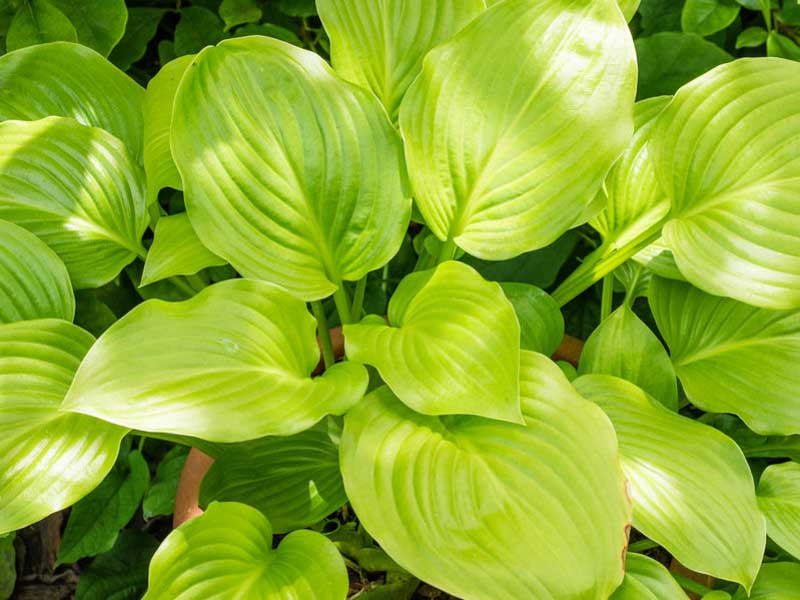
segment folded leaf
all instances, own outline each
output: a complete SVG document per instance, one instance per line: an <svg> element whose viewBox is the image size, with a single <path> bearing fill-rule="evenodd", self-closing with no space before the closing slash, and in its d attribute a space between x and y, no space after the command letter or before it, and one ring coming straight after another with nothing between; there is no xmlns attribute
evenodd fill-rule
<svg viewBox="0 0 800 600"><path fill-rule="evenodd" d="M328 413L342 414L361 398L366 389L368 376L363 366L350 362L336 364L315 380L310 377L320 358L315 335L316 323L303 304L272 284L252 280L232 279L210 286L189 300L172 303L153 299L140 304L103 333L84 360L64 402L63 409L91 415L138 430L188 435L219 442L236 442L271 435L289 435L309 428Z"/></svg>
<svg viewBox="0 0 800 600"><path fill-rule="evenodd" d="M338 447L333 443L324 423L311 429L288 437L268 437L226 447L203 479L200 495L201 505L207 505L214 501L237 501L259 509L268 518L276 533L284 533L316 523L337 510L347 501L339 468Z"/></svg>
<svg viewBox="0 0 800 600"><path fill-rule="evenodd" d="M460 262L448 261L433 269L410 274L402 281L389 302L388 323L373 315L358 324L345 325L344 332L347 354L350 359L374 366L397 397L414 410L429 415L454 414L472 414L514 422L521 422L519 398L519 358L520 328L512 305L505 296L499 284L487 282L472 268Z"/></svg>
<svg viewBox="0 0 800 600"><path fill-rule="evenodd" d="M586 375L573 382L579 393L598 404L612 421L617 434L623 470L631 486L634 510L633 525L647 537L659 543L687 568L738 583L749 589L759 569L765 544L765 522L757 507L753 480L748 463L736 443L718 430L672 412L627 381L606 375Z"/></svg>
<svg viewBox="0 0 800 600"><path fill-rule="evenodd" d="M483 259L508 259L526 251L546 246L572 227L601 186L606 173L627 145L632 133L632 106L636 83L635 53L628 28L614 0L514 0L498 3L472 21L454 39L428 53L421 74L410 87L401 105L400 122L415 201L431 230L440 240L451 239L468 253Z"/></svg>
<svg viewBox="0 0 800 600"><path fill-rule="evenodd" d="M551 296L538 287L524 283L506 282L500 284L505 295L512 304L520 325L520 345L521 349L533 351L549 356L553 354L560 344L564 336L564 319L559 306Z"/></svg>
<svg viewBox="0 0 800 600"><path fill-rule="evenodd" d="M0 121L10 119L35 120L50 116L70 117L83 124L105 129L121 140L136 159L142 160L142 101L144 90L130 78L100 55L85 46L64 42L54 42L22 49L0 57L0 89L4 90L0 98Z"/></svg>
<svg viewBox="0 0 800 600"><path fill-rule="evenodd" d="M800 600L800 588L797 583L800 579L800 564L785 562L779 563L767 563L762 566L755 584L749 596L741 588L734 596L734 600Z"/></svg>
<svg viewBox="0 0 800 600"><path fill-rule="evenodd" d="M690 401L705 411L735 413L757 433L786 435L800 433L800 398L797 393L800 380L800 311L777 311L757 308L731 299L708 295L686 283L655 278L651 284L650 303L658 328L669 347L676 372Z"/></svg>
<svg viewBox="0 0 800 600"><path fill-rule="evenodd" d="M0 323L8 323L18 321L45 318L59 318L71 322L75 314L75 299L67 270L63 263L51 249L32 233L9 222L0 220Z"/></svg>
<svg viewBox="0 0 800 600"><path fill-rule="evenodd" d="M49 117L36 121L7 121L0 124L0 218L13 222L36 234L55 251L64 262L76 289L98 287L110 281L138 254L144 255L140 240L148 221L145 209L143 173L119 140L103 129L85 126L64 117Z"/></svg>
<svg viewBox="0 0 800 600"><path fill-rule="evenodd" d="M186 522L167 536L153 557L149 572L149 586L143 600L193 600L199 598L243 598L323 600L345 600L348 590L348 576L344 561L332 542L319 533L306 530L295 531L283 538L276 549L272 548L272 529L267 519L256 509L239 503L213 503L203 515Z"/></svg>
<svg viewBox="0 0 800 600"><path fill-rule="evenodd" d="M541 355L523 351L521 373L522 398L525 426L473 416L430 417L411 411L385 387L376 390L346 414L341 447L342 470L347 494L365 529L396 562L424 581L466 600L536 598L607 598L622 580L630 507L618 462L615 438L610 424L600 410L578 396L553 362Z"/></svg>
<svg viewBox="0 0 800 600"><path fill-rule="evenodd" d="M757 489L759 507L765 516L767 524L767 534L782 548L797 558L800 558L800 464L792 461L779 464L768 466L762 474Z"/></svg>
<svg viewBox="0 0 800 600"><path fill-rule="evenodd" d="M198 54L178 90L172 126L172 152L185 184L187 212L200 239L211 251L229 261L242 275L278 283L300 298L312 301L332 294L343 280L356 280L387 262L399 250L409 221L411 204L403 187L402 144L374 95L338 78L319 56L274 39L254 36L227 40Z"/></svg>
<svg viewBox="0 0 800 600"><path fill-rule="evenodd" d="M162 217L157 222L154 237L153 244L148 251L141 280L141 285L146 285L176 275L190 275L210 266L220 266L226 264L224 260L220 258L207 249L198 238L192 227L188 217L184 212L175 215Z"/></svg>
<svg viewBox="0 0 800 600"><path fill-rule="evenodd" d="M485 0L441 0L432 3L428 0L390 0L383 2L368 0L319 0L316 7L331 42L331 58L334 69L344 78L372 91L381 101L392 119L396 121L400 103L408 87L421 70L423 59L431 48L446 41L486 8Z"/></svg>
<svg viewBox="0 0 800 600"><path fill-rule="evenodd" d="M651 558L640 554L628 553L626 557L625 577L622 584L611 596L609 600L688 600L688 597L669 572L662 564Z"/></svg>
<svg viewBox="0 0 800 600"><path fill-rule="evenodd" d="M718 67L681 88L661 115L651 144L658 178L672 205L672 217L662 232L682 274L693 284L711 294L722 295L765 308L782 309L800 307L800 153L795 151L800 141L800 112L794 109L800 102L800 63L774 58L741 59Z"/></svg>
<svg viewBox="0 0 800 600"><path fill-rule="evenodd" d="M95 50L103 56L108 56L112 49L120 40L124 33L128 16L125 0L46 0L51 4L63 12L69 19L76 29L78 42Z"/></svg>
<svg viewBox="0 0 800 600"><path fill-rule="evenodd" d="M68 322L55 319L45 319L0 325L0 483L0 497L4 500L0 514L0 534L22 528L74 503L98 485L113 466L125 430L91 417L59 412L59 406L78 366L94 339L90 334Z"/></svg>

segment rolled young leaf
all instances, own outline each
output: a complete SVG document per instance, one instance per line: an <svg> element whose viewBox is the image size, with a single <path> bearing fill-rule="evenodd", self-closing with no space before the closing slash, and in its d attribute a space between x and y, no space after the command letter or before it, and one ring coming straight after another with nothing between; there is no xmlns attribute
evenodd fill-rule
<svg viewBox="0 0 800 600"><path fill-rule="evenodd" d="M466 600L590 598L607 598L622 580L624 555L629 527L630 506L618 461L615 435L603 412L577 395L557 366L545 356L522 351L521 382L524 425L472 416L430 417L411 411L384 386L369 395L346 415L341 445L342 472L348 497L365 529L396 562L422 580Z"/></svg>
<svg viewBox="0 0 800 600"><path fill-rule="evenodd" d="M681 273L696 286L711 294L728 296L753 305L775 309L800 308L800 154L795 150L800 142L800 113L795 109L800 101L800 63L777 58L750 58L723 64L681 88L659 118L651 146L658 178L672 205L672 218L663 229L664 240L671 249Z"/></svg>
<svg viewBox="0 0 800 600"><path fill-rule="evenodd" d="M229 261L243 276L276 282L301 299L316 300L332 294L343 280L356 280L386 263L400 248L410 216L411 204L404 187L401 143L378 100L372 94L338 78L319 56L274 39L255 36L227 40L198 54L178 88L172 125L172 154L184 180L187 211L199 238L211 251Z"/></svg>
<svg viewBox="0 0 800 600"><path fill-rule="evenodd" d="M498 3L476 18L449 42L431 50L424 62L422 72L409 89L401 105L400 122L415 201L431 230L441 240L451 239L468 253L483 259L502 260L549 244L574 225L601 186L606 173L627 145L633 130L632 106L636 83L635 53L630 33L615 0L512 0Z"/></svg>
<svg viewBox="0 0 800 600"><path fill-rule="evenodd" d="M688 597L666 568L660 563L653 559L643 555L634 553L627 553L626 560L625 577L622 584L611 596L609 600L688 600Z"/></svg>
<svg viewBox="0 0 800 600"><path fill-rule="evenodd" d="M447 40L486 8L485 0L391 0L380 2L369 0L318 0L317 9L331 43L331 60L334 68L342 77L372 91L380 99L393 121L396 121L400 103L407 89L421 69L423 59L430 49Z"/></svg>
<svg viewBox="0 0 800 600"><path fill-rule="evenodd" d="M232 503L213 503L203 515L188 521L168 535L153 557L149 572L149 586L143 600L194 600L200 598L253 598L283 600L345 600L348 590L348 576L344 561L333 543L321 534L306 530L295 531L283 538L276 549L272 549L273 533L269 521L257 510L244 504Z"/></svg>
<svg viewBox="0 0 800 600"><path fill-rule="evenodd" d="M150 299L130 311L101 336L80 366L62 409L91 415L138 430L188 435L216 442L236 442L271 435L289 435L308 429L328 413L342 414L361 398L368 384L365 367L351 362L336 364L318 378L309 377L320 359L315 335L316 323L304 304L270 283L234 278L206 288L190 300L173 303Z"/></svg>
<svg viewBox="0 0 800 600"><path fill-rule="evenodd" d="M52 250L32 233L9 222L0 220L0 323L8 323L25 320L47 318L58 318L71 322L75 314L75 299L68 273L64 264Z"/></svg>
<svg viewBox="0 0 800 600"><path fill-rule="evenodd" d="M24 527L73 504L97 486L113 466L120 442L127 430L91 417L60 412L59 407L80 362L94 340L90 334L65 320L45 319L0 325L0 465L0 497L3 501L0 517L0 535Z"/></svg>
<svg viewBox="0 0 800 600"><path fill-rule="evenodd" d="M434 269L414 273L404 278L390 300L388 308L388 325L381 317L369 316L360 323L344 326L346 353L350 359L374 366L397 397L414 410L429 415L454 414L474 414L518 423L522 422L519 399L519 358L520 328L513 308L499 284L485 281L471 266L455 261L447 261Z"/></svg>
<svg viewBox="0 0 800 600"><path fill-rule="evenodd" d="M792 461L768 466L762 474L757 488L758 504L766 519L767 525L767 533L778 545L796 558L800 559L800 464Z"/></svg>
<svg viewBox="0 0 800 600"><path fill-rule="evenodd" d="M778 311L757 308L731 299L708 295L686 283L654 278L650 291L650 303L658 328L668 345L676 372L690 401L701 409L712 412L731 412L741 417L750 428L763 435L776 434L787 435L800 433L800 398L797 393L800 380L800 310Z"/></svg>
<svg viewBox="0 0 800 600"><path fill-rule="evenodd" d="M716 429L672 412L631 383L609 375L584 375L573 382L579 393L599 405L612 421L617 435L623 470L632 488L634 527L666 549L679 561L692 570L740 583L747 589L751 587L760 566L765 544L765 523L757 505L753 480L747 461L735 442Z"/></svg>
<svg viewBox="0 0 800 600"><path fill-rule="evenodd" d="M143 172L120 141L103 129L85 126L72 119L60 117L50 117L36 121L6 121L0 124L0 218L13 222L36 234L55 251L65 263L75 288L99 287L114 278L137 254L145 255L140 240L148 222L145 209Z"/></svg>

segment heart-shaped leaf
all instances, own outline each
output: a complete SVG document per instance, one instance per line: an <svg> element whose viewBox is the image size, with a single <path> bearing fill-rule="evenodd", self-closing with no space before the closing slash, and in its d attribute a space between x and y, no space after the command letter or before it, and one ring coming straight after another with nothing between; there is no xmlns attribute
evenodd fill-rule
<svg viewBox="0 0 800 600"><path fill-rule="evenodd" d="M767 522L767 534L783 549L800 559L800 464L792 461L768 466L761 475L757 490L759 507L764 514Z"/></svg>
<svg viewBox="0 0 800 600"><path fill-rule="evenodd" d="M446 41L476 16L485 10L485 0L441 0L432 3L428 0L390 0L383 2L368 0L318 0L317 9L331 43L331 58L334 68L342 77L374 92L384 105L392 120L396 120L401 101L407 89L421 69L423 59L431 48Z"/></svg>
<svg viewBox="0 0 800 600"><path fill-rule="evenodd" d="M0 498L4 499L0 515L0 534L22 528L74 503L98 485L113 466L120 442L127 430L90 417L60 412L59 407L80 362L94 340L90 334L65 320L45 319L0 325L0 473Z"/></svg>
<svg viewBox="0 0 800 600"><path fill-rule="evenodd" d="M650 303L658 328L669 347L676 372L690 401L701 409L712 412L729 412L738 415L755 431L767 435L800 433L800 398L797 393L800 380L800 310L780 311L758 308L731 299L708 295L686 283L654 278L650 291Z"/></svg>
<svg viewBox="0 0 800 600"><path fill-rule="evenodd" d="M645 535L666 548L673 556L690 569L740 583L749 590L759 569L765 544L765 522L758 509L752 476L745 457L735 442L716 429L672 412L631 383L609 375L586 375L572 382L583 396L597 403L611 419L617 434L623 470L631 486L634 506L633 525Z"/></svg>
<svg viewBox="0 0 800 600"><path fill-rule="evenodd" d="M471 266L455 261L447 261L434 269L411 274L402 281L388 304L388 325L381 317L371 316L358 324L344 325L347 356L353 360L374 366L391 389L401 400L416 411L430 415L453 414L472 414L521 423L518 382L520 330L515 312L499 284L485 281Z"/></svg>
<svg viewBox="0 0 800 600"><path fill-rule="evenodd" d="M140 240L148 222L144 200L144 179L142 169L134 162L121 142L103 129L81 125L76 120L60 117L50 117L36 121L6 121L0 124L0 218L13 222L36 234L64 260L75 288L99 287L114 278L138 254L145 256Z"/></svg>
<svg viewBox="0 0 800 600"><path fill-rule="evenodd" d="M272 548L272 529L269 522L258 510L240 503L213 503L203 515L186 522L168 536L156 552L150 564L148 589L143 600L193 600L199 598L256 598L282 600L298 599L309 600L345 600L348 590L348 576L344 561L333 543L321 534L306 530L298 530L283 538L276 550Z"/></svg>
<svg viewBox="0 0 800 600"><path fill-rule="evenodd" d="M428 53L421 74L410 87L401 105L400 122L415 201L431 230L441 240L449 239L475 257L495 260L511 258L523 252L548 245L573 226L601 185L606 173L628 143L633 130L632 107L636 83L635 51L628 28L614 0L598 0L587 4L564 0L512 0L494 5L471 22L454 39Z"/></svg>
<svg viewBox="0 0 800 600"><path fill-rule="evenodd" d="M662 564L653 559L643 555L629 552L626 557L625 577L621 586L615 591L609 600L688 600L688 597L669 572Z"/></svg>
<svg viewBox="0 0 800 600"><path fill-rule="evenodd" d="M322 377L310 378L320 356L315 336L316 323L304 304L270 283L235 278L210 286L189 300L173 303L150 299L135 308L105 331L84 359L64 403L64 408L141 430L194 436L212 441L235 442L271 435L289 435L309 428L328 413L342 414L362 397L368 383L365 367L348 361L329 368Z"/></svg>
<svg viewBox="0 0 800 600"><path fill-rule="evenodd" d="M355 280L386 263L400 248L409 221L411 204L404 189L401 141L374 95L338 78L319 56L274 39L255 36L228 40L199 53L178 88L172 125L172 150L178 169L184 179L187 211L198 236L208 248L231 263L242 275L275 282L302 299L315 300L332 294L343 280Z"/></svg>
<svg viewBox="0 0 800 600"><path fill-rule="evenodd" d="M522 351L521 382L525 426L473 416L431 417L412 412L385 387L374 391L346 415L341 447L342 470L347 494L363 526L395 561L414 575L447 592L467 600L509 598L607 598L622 579L630 507L618 461L613 429L601 410L579 397L554 363L542 355Z"/></svg>
<svg viewBox="0 0 800 600"><path fill-rule="evenodd" d="M741 59L718 67L681 88L660 117L651 144L659 182L672 203L672 217L662 231L682 274L693 284L711 294L728 296L758 306L775 309L800 308L800 176L800 153L796 152L800 137L800 63L776 58Z"/></svg>
<svg viewBox="0 0 800 600"><path fill-rule="evenodd" d="M51 249L32 233L9 222L0 220L0 324L25 320L45 318L58 318L72 322L75 312L75 299L67 270L63 263Z"/></svg>

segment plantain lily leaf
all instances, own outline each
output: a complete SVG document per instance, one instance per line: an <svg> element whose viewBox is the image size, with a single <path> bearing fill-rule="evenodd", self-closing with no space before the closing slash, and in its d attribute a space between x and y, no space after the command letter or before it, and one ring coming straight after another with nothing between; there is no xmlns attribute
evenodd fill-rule
<svg viewBox="0 0 800 600"><path fill-rule="evenodd" d="M186 70L193 60L195 55L186 55L171 61L164 66L149 82L143 99L144 131L144 166L147 177L148 204L156 201L160 190L166 186L179 190L183 189L182 181L173 160L170 145L170 127L172 118L174 98L179 84Z"/></svg>
<svg viewBox="0 0 800 600"><path fill-rule="evenodd" d="M369 0L318 0L317 9L331 43L331 58L334 69L344 78L374 92L381 101L392 119L396 121L400 103L407 89L422 68L422 60L431 48L446 41L486 8L485 0L442 0L432 3L428 0L391 0L380 2Z"/></svg>
<svg viewBox="0 0 800 600"><path fill-rule="evenodd" d="M660 238L633 256L632 260L644 266L653 273L661 277L672 279L680 281L686 281L678 268L671 250L665 245L663 239Z"/></svg>
<svg viewBox="0 0 800 600"><path fill-rule="evenodd" d="M211 266L220 266L226 264L224 260L218 257L205 247L194 232L188 217L184 212L171 216L161 217L156 224L153 243L148 252L141 281L142 286L176 275L189 275Z"/></svg>
<svg viewBox="0 0 800 600"><path fill-rule="evenodd" d="M630 32L614 0L599 0L588 4L565 0L508 0L495 5L468 24L453 40L432 50L425 59L422 72L408 90L400 109L400 124L415 201L432 232L441 240L449 239L477 258L502 260L549 244L574 225L600 187L605 175L626 146L632 134L632 106L636 84L635 53Z"/></svg>
<svg viewBox="0 0 800 600"><path fill-rule="evenodd" d="M615 591L609 600L688 600L688 597L669 572L662 564L651 558L640 554L628 553L626 559L625 577L621 586Z"/></svg>
<svg viewBox="0 0 800 600"><path fill-rule="evenodd" d="M0 220L0 324L26 320L45 318L56 318L71 321L75 314L75 299L67 270L62 261L50 248L30 232L9 222Z"/></svg>
<svg viewBox="0 0 800 600"><path fill-rule="evenodd" d="M187 212L201 241L245 276L275 282L304 300L315 300L332 294L343 280L356 280L387 262L400 248L410 217L411 203L404 189L401 141L374 95L336 77L319 56L274 39L255 36L227 40L198 54L178 88L172 125L172 152L185 184Z"/></svg>
<svg viewBox="0 0 800 600"><path fill-rule="evenodd" d="M261 281L233 279L206 288L190 300L174 303L151 299L137 306L104 333L85 358L66 397L63 408L141 430L194 436L217 442L235 442L271 435L289 435L307 429L328 413L342 414L363 396L369 378L363 366L350 362L333 365L321 378L309 378L320 357L315 337L316 323L302 303L275 286Z"/></svg>
<svg viewBox="0 0 800 600"><path fill-rule="evenodd" d="M417 411L428 415L471 414L518 423L522 422L519 400L519 360L520 328L512 305L506 298L499 284L485 281L476 271L464 263L448 261L431 270L412 273L401 282L391 299L388 308L388 325L381 317L369 316L358 324L344 325L346 353L350 359L374 366L391 389L405 404Z"/></svg>
<svg viewBox="0 0 800 600"><path fill-rule="evenodd" d="M76 29L64 13L46 0L26 0L19 8L10 23L6 35L6 41L5 45L8 51L12 51L37 44L56 41L78 42Z"/></svg>
<svg viewBox="0 0 800 600"><path fill-rule="evenodd" d="M520 347L525 350L534 351L549 356L555 352L564 337L564 319L559 306L551 296L538 287L524 283L506 282L500 284L505 295L512 304L520 325Z"/></svg>
<svg viewBox="0 0 800 600"><path fill-rule="evenodd" d="M659 543L687 568L738 583L749 589L759 569L765 545L765 522L758 509L752 476L747 461L735 442L716 429L672 412L631 383L609 375L584 375L573 382L579 393L598 404L610 418L617 433L623 470L631 486L634 506L633 525L647 537Z"/></svg>
<svg viewBox="0 0 800 600"><path fill-rule="evenodd" d="M618 3L626 21L630 22L633 17L636 13L641 2L641 0L618 0Z"/></svg>
<svg viewBox="0 0 800 600"><path fill-rule="evenodd" d="M797 558L800 558L800 465L796 462L786 462L779 464L768 466L762 474L757 489L759 507L767 519L767 534L782 548Z"/></svg>
<svg viewBox="0 0 800 600"><path fill-rule="evenodd" d="M738 17L741 7L737 0L687 0L682 9L681 22L683 31L695 33L705 36L711 35L729 26Z"/></svg>
<svg viewBox="0 0 800 600"><path fill-rule="evenodd" d="M755 584L749 596L741 589L734 595L733 600L800 600L800 588L797 583L800 579L800 564L785 562L779 563L767 563L762 566Z"/></svg>
<svg viewBox="0 0 800 600"><path fill-rule="evenodd" d="M777 311L757 308L731 299L708 295L688 284L655 278L651 284L650 303L658 328L669 347L676 372L690 401L705 411L735 413L757 433L787 435L800 433L800 399L796 393L800 382L800 311Z"/></svg>
<svg viewBox="0 0 800 600"><path fill-rule="evenodd" d="M24 527L72 504L87 494L100 483L113 466L120 442L127 430L91 417L59 412L59 406L81 360L95 339L82 329L65 321L54 319L43 319L0 325L0 457L0 497L4 500L0 515L0 535Z"/></svg>
<svg viewBox="0 0 800 600"><path fill-rule="evenodd" d="M637 298L646 298L648 295L650 282L652 278L652 273L644 267L634 261L629 260L618 267L613 272L615 283L615 287L617 282L623 287L625 294L624 304L630 308Z"/></svg>
<svg viewBox="0 0 800 600"><path fill-rule="evenodd" d="M273 533L269 522L258 510L240 503L213 503L203 515L185 523L168 535L153 557L149 571L149 586L143 600L193 600L199 598L256 598L280 600L345 600L348 590L348 576L344 561L333 543L321 534L306 530L295 531L283 538L276 550L272 548Z"/></svg>
<svg viewBox="0 0 800 600"><path fill-rule="evenodd" d="M119 140L104 130L82 125L69 118L49 117L36 121L6 121L0 124L0 218L13 222L36 234L56 252L66 265L74 286L79 289L99 287L114 278L138 254L145 255L140 240L148 222L144 199L143 173Z"/></svg>
<svg viewBox="0 0 800 600"><path fill-rule="evenodd" d="M339 468L338 448L333 442L324 423L289 437L269 437L227 447L217 459L203 479L200 495L201 505L207 505L214 501L237 501L259 509L267 516L276 533L284 533L316 523L337 510L347 501Z"/></svg>
<svg viewBox="0 0 800 600"><path fill-rule="evenodd" d="M108 56L123 36L128 18L127 8L124 0L48 0L46 1L64 13L74 26L77 32L77 41L95 50L103 56Z"/></svg>
<svg viewBox="0 0 800 600"><path fill-rule="evenodd" d="M611 375L630 381L658 400L670 410L678 411L678 396L675 370L663 346L656 336L639 318L631 309L623 305L606 318L588 339L582 352L578 371L581 375L593 373Z"/></svg>
<svg viewBox="0 0 800 600"><path fill-rule="evenodd" d="M651 146L659 180L672 204L672 218L663 229L664 242L671 248L681 273L693 284L711 294L722 295L765 308L783 309L800 307L800 177L800 154L795 150L800 141L800 113L794 109L800 102L800 63L775 58L752 58L721 65L680 89L659 120Z"/></svg>
<svg viewBox="0 0 800 600"><path fill-rule="evenodd" d="M555 364L543 355L522 351L520 379L525 426L473 416L430 417L411 411L384 386L372 393L346 414L340 454L346 492L361 523L393 560L419 578L465 600L535 598L607 598L621 581L631 509L618 463L616 441L610 424L601 411L578 396Z"/></svg>
<svg viewBox="0 0 800 600"><path fill-rule="evenodd" d="M21 49L0 57L0 121L10 119L35 120L50 116L70 117L85 125L103 128L121 140L136 159L141 161L142 149L142 101L144 90L130 78L96 52L82 45L65 42L54 42Z"/></svg>

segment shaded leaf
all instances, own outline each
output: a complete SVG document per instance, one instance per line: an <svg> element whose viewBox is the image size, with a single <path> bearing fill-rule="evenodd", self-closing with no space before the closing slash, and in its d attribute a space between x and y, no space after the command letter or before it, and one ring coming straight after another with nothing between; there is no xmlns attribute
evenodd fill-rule
<svg viewBox="0 0 800 600"><path fill-rule="evenodd" d="M180 19L175 29L174 44L174 50L178 56L197 53L205 47L215 44L224 38L223 23L216 14L205 8L198 6L181 7L180 14Z"/></svg>
<svg viewBox="0 0 800 600"><path fill-rule="evenodd" d="M262 11L257 0L223 0L219 9L219 14L225 24L226 31L238 25L255 22L260 20L262 16Z"/></svg>
<svg viewBox="0 0 800 600"><path fill-rule="evenodd" d="M763 27L759 27L749 27L741 32L737 37L735 45L736 49L756 47L763 45L767 39L767 32Z"/></svg>
<svg viewBox="0 0 800 600"><path fill-rule="evenodd" d="M56 41L76 42L78 38L76 29L64 13L46 0L25 0L21 4L10 24L6 36L6 48L8 52L30 46Z"/></svg>
<svg viewBox="0 0 800 600"><path fill-rule="evenodd" d="M189 450L188 446L176 445L162 458L157 467L155 476L145 494L142 506L143 518L148 519L158 516L171 515L173 512L178 484L180 475L187 457Z"/></svg>
<svg viewBox="0 0 800 600"><path fill-rule="evenodd" d="M739 14L741 6L734 0L686 0L682 10L681 24L684 31L707 36L726 28L734 21Z"/></svg>
<svg viewBox="0 0 800 600"><path fill-rule="evenodd" d="M553 354L560 344L564 336L564 320L558 305L552 297L541 289L531 285L520 283L500 283L505 295L512 304L520 325L520 349L534 351L549 356Z"/></svg>
<svg viewBox="0 0 800 600"><path fill-rule="evenodd" d="M131 65L144 57L148 45L155 35L160 21L167 11L165 9L145 7L129 7L128 12L128 18L125 31L121 40L111 52L109 58L111 62L123 70L129 69Z"/></svg>
<svg viewBox="0 0 800 600"><path fill-rule="evenodd" d="M796 462L786 462L769 466L765 469L760 478L757 490L759 507L764 514L767 522L767 534L782 548L797 558L800 558L800 464Z"/></svg>
<svg viewBox="0 0 800 600"><path fill-rule="evenodd" d="M13 533L5 536L0 536L0 600L6 600L10 598L13 592L17 578L16 567L16 552L13 544L15 537Z"/></svg>
<svg viewBox="0 0 800 600"><path fill-rule="evenodd" d="M77 31L77 41L93 49L103 56L108 56L112 49L120 40L124 33L128 17L127 9L124 0L46 0L65 14Z"/></svg>
<svg viewBox="0 0 800 600"><path fill-rule="evenodd" d="M767 39L767 55L773 57L778 57L800 62L800 46L791 38L774 31L771 31Z"/></svg>

